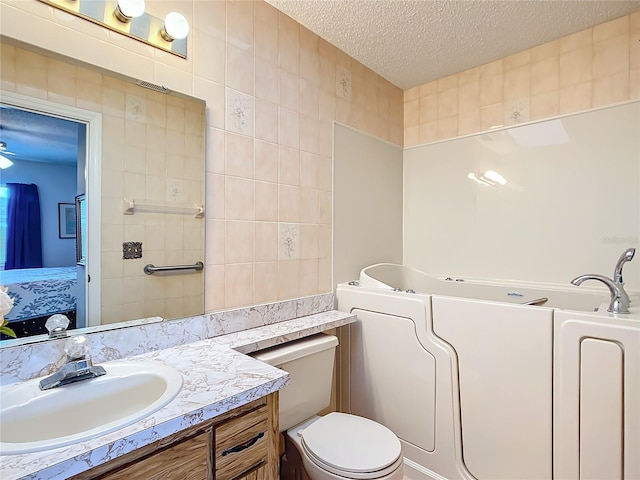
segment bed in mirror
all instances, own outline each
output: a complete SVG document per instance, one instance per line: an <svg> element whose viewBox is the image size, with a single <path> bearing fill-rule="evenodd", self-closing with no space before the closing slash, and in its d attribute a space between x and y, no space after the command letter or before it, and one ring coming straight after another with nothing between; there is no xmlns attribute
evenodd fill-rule
<svg viewBox="0 0 640 480"><path fill-rule="evenodd" d="M205 103L200 100L138 85L135 80L126 78L15 45L14 67L20 69L20 62L35 62L49 79L73 82L75 88L67 90L65 95L49 91L32 92L8 81L9 69L1 69L3 89L0 95L0 154L12 164L0 172L0 284L7 286L15 305L6 317L19 339L46 340L44 323L51 314L64 313L71 321L71 328L112 328L135 320L150 321L201 314L204 310L204 276L202 270L185 270L149 275L144 273L145 265L165 266L195 264L204 260L204 159ZM27 207L24 199L36 205ZM136 208L126 208L135 202Z"/></svg>

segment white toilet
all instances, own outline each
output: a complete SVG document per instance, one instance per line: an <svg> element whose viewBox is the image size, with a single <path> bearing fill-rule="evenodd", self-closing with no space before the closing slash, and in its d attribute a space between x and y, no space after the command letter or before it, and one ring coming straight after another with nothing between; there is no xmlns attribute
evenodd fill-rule
<svg viewBox="0 0 640 480"><path fill-rule="evenodd" d="M280 411L279 419L281 431L287 431L286 435L301 457L305 472L311 480L334 479L338 480L353 479L402 480L403 476L403 460L400 441L389 429L371 420L358 416L334 412L321 417L315 414L329 406L335 351L338 341L335 336L320 334L252 354L256 358L286 371L291 375L290 383L280 391L279 399Z"/></svg>

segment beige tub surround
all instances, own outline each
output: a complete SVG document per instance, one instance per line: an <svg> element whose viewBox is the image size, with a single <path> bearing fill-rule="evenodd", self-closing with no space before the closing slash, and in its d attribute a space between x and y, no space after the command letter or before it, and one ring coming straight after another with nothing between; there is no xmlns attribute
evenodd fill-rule
<svg viewBox="0 0 640 480"><path fill-rule="evenodd" d="M184 383L181 392L168 405L142 420L112 433L69 446L29 454L2 456L0 460L2 478L6 480L37 478L44 480L66 478L89 469L175 433L186 429L279 390L288 382L287 373L260 362L244 354L330 329L339 327L356 321L353 315L331 310L199 341L129 357L128 361L159 363L173 367L183 375Z"/></svg>
<svg viewBox="0 0 640 480"><path fill-rule="evenodd" d="M587 273L613 275L617 259L624 250L640 246L640 147L638 132L640 128L640 101L631 101L617 105L528 124L406 149L404 153L404 240L403 263L416 269L453 278L486 279L549 283L565 286L576 276ZM625 265L625 286L628 290L640 288L640 262L634 261ZM588 282L581 288L603 285ZM504 186L489 177L503 181Z"/></svg>

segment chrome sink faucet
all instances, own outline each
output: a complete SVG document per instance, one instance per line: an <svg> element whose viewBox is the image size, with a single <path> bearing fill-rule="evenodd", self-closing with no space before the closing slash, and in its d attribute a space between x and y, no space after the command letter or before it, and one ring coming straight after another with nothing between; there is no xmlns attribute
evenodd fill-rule
<svg viewBox="0 0 640 480"><path fill-rule="evenodd" d="M58 370L48 377L41 380L39 384L41 390L46 390L101 376L106 374L106 370L100 366L93 366L92 361L86 358L88 350L88 338L82 335L75 335L67 340L64 350L67 358L66 363Z"/></svg>
<svg viewBox="0 0 640 480"><path fill-rule="evenodd" d="M635 252L635 248L630 248L623 252L619 258L615 266L613 279L616 284L623 286L624 284L622 273L623 267L625 263L630 261L634 258Z"/></svg>
<svg viewBox="0 0 640 480"><path fill-rule="evenodd" d="M624 288L624 284L622 274L622 270L625 263L633 259L635 252L635 248L629 248L620 256L615 266L613 279L601 275L593 274L580 275L571 281L572 284L578 286L587 280L596 280L605 284L609 289L611 296L611 300L607 311L616 314L626 314L630 313L629 308L630 302L629 297Z"/></svg>

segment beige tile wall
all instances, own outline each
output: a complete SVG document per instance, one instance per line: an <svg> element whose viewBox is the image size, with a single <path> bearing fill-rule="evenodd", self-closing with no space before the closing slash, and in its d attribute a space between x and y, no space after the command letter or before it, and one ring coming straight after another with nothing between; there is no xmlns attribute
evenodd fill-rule
<svg viewBox="0 0 640 480"><path fill-rule="evenodd" d="M174 9L184 14L192 25L188 41L188 58L184 60L111 32L36 1L7 0L0 3L0 29L5 36L134 78L165 85L173 90L207 100L206 145L206 228L205 311L332 291L332 143L334 119L399 145L403 142L403 102L402 91L263 1L147 0L147 12L159 17Z"/></svg>
<svg viewBox="0 0 640 480"><path fill-rule="evenodd" d="M209 144L218 154L207 166L208 204L214 204L207 225L207 263L209 271L206 302L208 310L264 302L332 291L332 137L334 120L344 122L398 144L402 142L402 95L401 91L308 30L264 2L228 2L216 5L218 17L226 14L226 122L224 131L220 122L209 126ZM210 34L224 52L223 38L215 39L219 32Z"/></svg>
<svg viewBox="0 0 640 480"><path fill-rule="evenodd" d="M406 147L487 130L494 127L541 119L634 99L640 98L640 11L498 60L404 91L404 146Z"/></svg>
<svg viewBox="0 0 640 480"><path fill-rule="evenodd" d="M101 296L102 324L153 316L173 318L201 313L204 291L202 275L192 275L164 277L144 275L143 268L148 262L156 265L193 263L203 259L204 220L182 215L144 212L125 216L123 212L123 198L128 197L140 203L163 205L190 205L203 203L204 190L203 173L205 112L203 102L161 94L101 73L0 42L0 85L3 90L102 113L103 130L102 134L101 183L102 196L101 267ZM123 260L123 242L142 242L143 258Z"/></svg>
<svg viewBox="0 0 640 480"><path fill-rule="evenodd" d="M331 290L332 187L332 122L336 120L395 143L408 146L485 130L494 126L538 119L639 97L639 12L526 51L404 92L396 87L263 1L148 0L147 11L159 17L174 9L184 14L192 25L186 61L106 30L35 1L7 0L0 4L0 26L4 36L135 78L165 85L176 91L207 100L206 201L206 276L205 310L210 311ZM37 89L44 89L42 78L31 78ZM62 81L51 89L67 89Z"/></svg>

